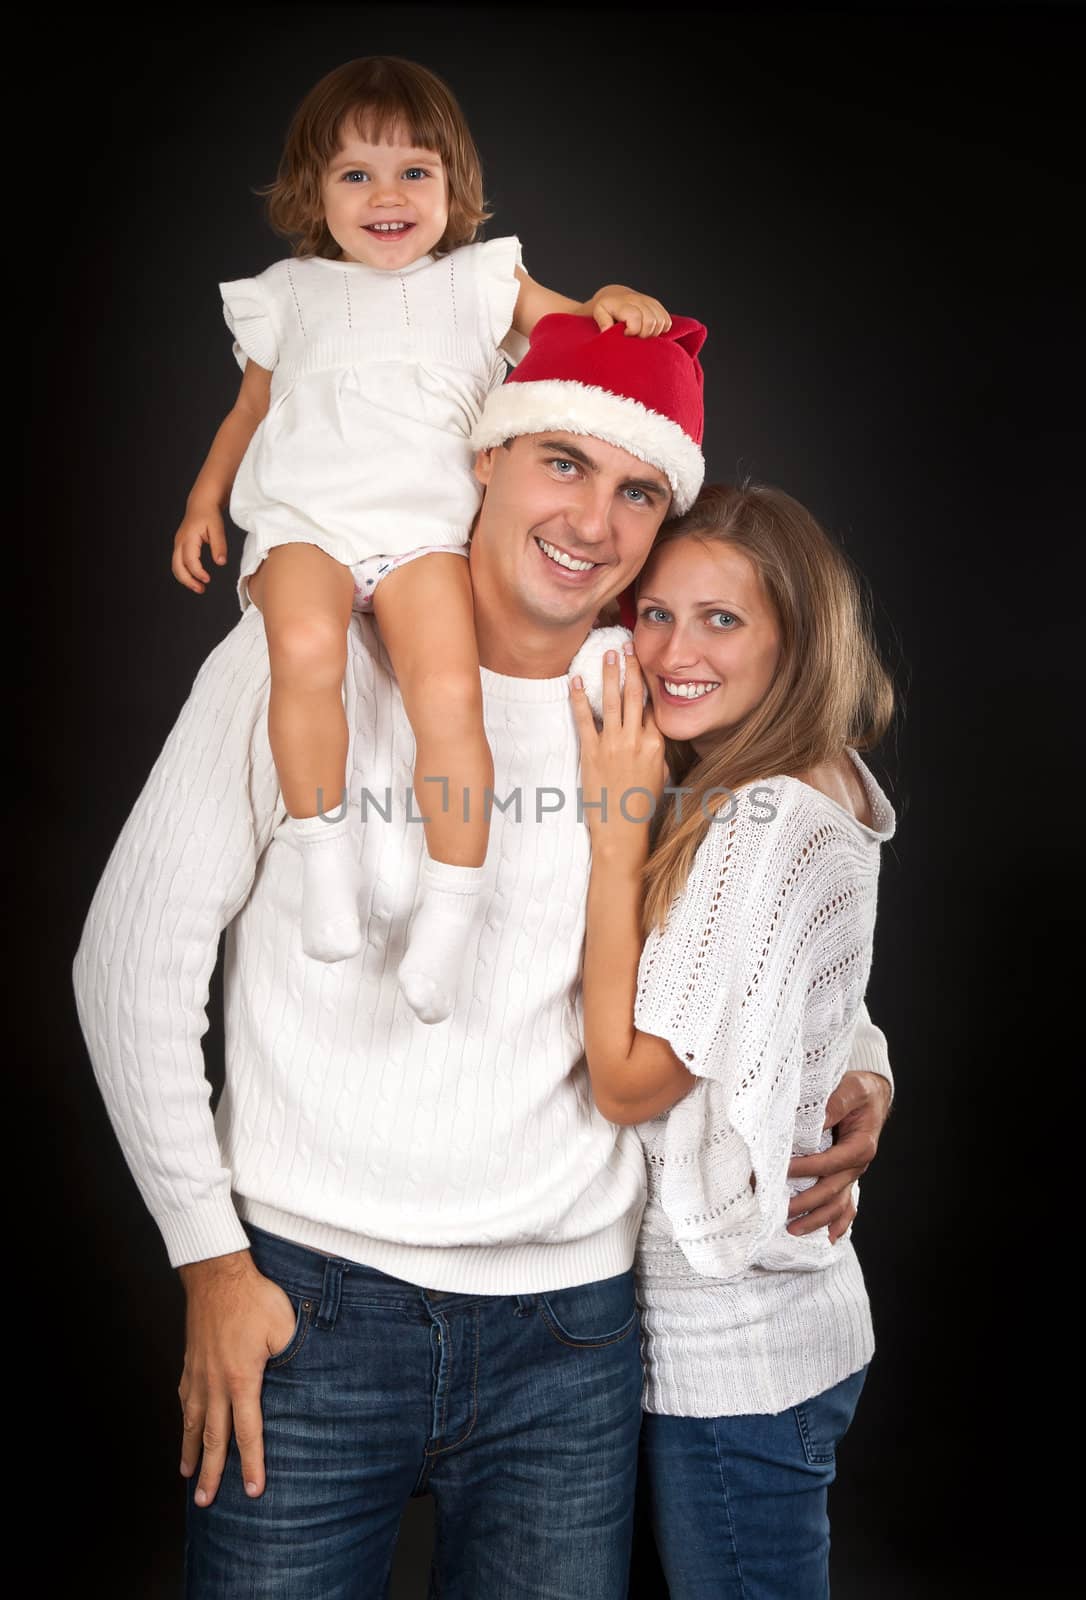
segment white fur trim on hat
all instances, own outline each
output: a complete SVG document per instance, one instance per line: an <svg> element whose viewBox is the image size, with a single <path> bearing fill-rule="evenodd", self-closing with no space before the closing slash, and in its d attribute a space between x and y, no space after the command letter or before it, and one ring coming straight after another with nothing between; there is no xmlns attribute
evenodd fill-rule
<svg viewBox="0 0 1086 1600"><path fill-rule="evenodd" d="M597 721L603 722L603 675L604 655L609 650L615 650L618 658L620 692L625 686L626 660L623 647L633 636L630 630L621 625L592 629L568 668L568 676L581 676L587 699ZM642 699L644 704L648 697L644 683L642 684Z"/></svg>
<svg viewBox="0 0 1086 1600"><path fill-rule="evenodd" d="M704 460L699 446L676 422L632 399L601 388L566 380L508 381L489 394L480 419L473 430L471 441L476 449L488 449L512 437L555 430L594 437L625 450L665 473L673 492L672 515L684 513L694 501L704 479Z"/></svg>

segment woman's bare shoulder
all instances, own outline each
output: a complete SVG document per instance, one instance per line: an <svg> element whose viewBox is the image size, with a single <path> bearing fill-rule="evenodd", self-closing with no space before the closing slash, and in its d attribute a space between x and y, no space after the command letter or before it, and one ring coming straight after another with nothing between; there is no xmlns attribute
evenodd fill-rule
<svg viewBox="0 0 1086 1600"><path fill-rule="evenodd" d="M797 779L815 789L850 813L868 828L873 827L873 815L867 791L851 758L844 752L837 758L817 765L795 774Z"/></svg>

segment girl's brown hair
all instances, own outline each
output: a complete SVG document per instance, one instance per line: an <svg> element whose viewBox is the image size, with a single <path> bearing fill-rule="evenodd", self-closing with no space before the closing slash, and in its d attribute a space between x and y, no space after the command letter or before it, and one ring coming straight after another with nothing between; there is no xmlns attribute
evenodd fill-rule
<svg viewBox="0 0 1086 1600"><path fill-rule="evenodd" d="M438 257L473 240L480 225L491 215L484 207L480 159L463 114L450 89L429 70L416 63L396 57L369 57L350 61L332 71L308 92L291 120L275 183L255 192L266 197L267 218L274 231L294 241L295 256L337 258L340 249L324 224L321 180L339 150L342 132L353 129L368 142L378 143L404 128L413 144L439 153L445 170L448 192L448 225L433 254Z"/></svg>
<svg viewBox="0 0 1086 1600"><path fill-rule="evenodd" d="M667 741L667 756L674 786L685 786L681 809L670 795L656 818L653 851L645 870L644 933L663 927L672 902L685 886L696 852L708 830L713 812L729 799L708 794L783 774L795 775L842 754L846 744L865 751L881 740L893 717L894 691L874 645L867 589L843 553L802 505L779 489L745 483L742 487L706 486L688 513L663 525L652 550L683 538L730 545L748 556L776 613L781 638L779 663L772 683L762 701L735 726L721 731L707 754L699 758L691 743Z"/></svg>

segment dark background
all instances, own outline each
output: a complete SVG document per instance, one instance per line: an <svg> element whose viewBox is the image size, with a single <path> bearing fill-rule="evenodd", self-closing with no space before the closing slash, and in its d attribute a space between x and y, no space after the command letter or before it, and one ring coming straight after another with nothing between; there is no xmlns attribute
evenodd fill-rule
<svg viewBox="0 0 1086 1600"><path fill-rule="evenodd" d="M313 81L350 56L387 52L419 58L454 86L480 145L496 234L518 232L533 276L576 296L619 278L706 322L709 478L751 474L803 499L841 539L873 583L883 644L906 706L884 761L901 822L885 858L870 1010L889 1035L899 1095L856 1225L880 1346L833 1493L835 1597L1071 1594L1077 1511L1059 1443L1078 1451L1078 1106L1070 1071L1080 1047L1070 936L1080 917L1072 857L1081 833L1069 690L1082 595L1069 561L1081 534L1073 410L1083 381L1070 347L1082 284L1072 250L1077 192L1072 137L1082 94L1081 13L1067 6L727 11L350 5L42 18L35 48L8 60L19 120L9 143L9 313L26 333L31 384L25 510L14 562L27 626L11 699L30 753L8 832L29 889L26 920L13 910L15 1079L29 1101L13 1123L13 1231L25 1261L13 1304L33 1358L7 1378L28 1409L8 1457L55 1534L41 1557L55 1592L133 1597L174 1595L182 1540L176 1397L184 1328L179 1284L118 1152L88 1067L71 1000L70 961L98 874L204 656L235 621L236 529L229 566L199 601L172 580L168 562L185 495L238 383L216 287L285 255L251 190L273 176L289 114ZM426 1501L407 1510L393 1595L423 1595L431 1515ZM663 1597L649 1542L640 1535L634 1595ZM222 1034L213 1015L208 1060L219 1071Z"/></svg>

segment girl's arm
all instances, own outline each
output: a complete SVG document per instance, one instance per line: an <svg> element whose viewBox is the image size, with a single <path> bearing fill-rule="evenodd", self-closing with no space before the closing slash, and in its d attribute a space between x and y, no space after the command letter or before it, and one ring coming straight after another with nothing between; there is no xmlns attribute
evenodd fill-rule
<svg viewBox="0 0 1086 1600"><path fill-rule="evenodd" d="M560 295L536 282L519 266L515 270L520 289L513 319L514 330L528 337L541 317L555 312L593 317L602 331L616 322L624 322L627 335L648 337L668 330L672 319L660 302L623 285L606 285L584 303Z"/></svg>
<svg viewBox="0 0 1086 1600"><path fill-rule="evenodd" d="M236 401L222 423L188 497L185 516L175 536L172 569L175 578L195 593L203 593L210 576L201 563L201 546L206 543L216 564L225 564L227 548L222 513L226 505L239 465L257 428L269 409L271 372L251 359L247 361Z"/></svg>
<svg viewBox="0 0 1086 1600"><path fill-rule="evenodd" d="M663 1113L690 1091L696 1081L663 1038L639 1031L633 1023L640 950L641 872L648 855L648 800L644 789L659 799L667 779L664 745L649 707L642 710L642 675L629 644L624 691L619 692L617 656L610 651L604 665L604 728L598 733L579 678L573 680L572 701L581 741L581 785L592 844L583 981L585 1050L596 1106L607 1119L618 1124L638 1123Z"/></svg>

